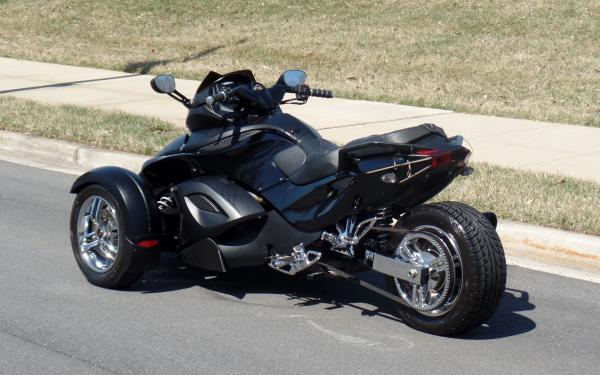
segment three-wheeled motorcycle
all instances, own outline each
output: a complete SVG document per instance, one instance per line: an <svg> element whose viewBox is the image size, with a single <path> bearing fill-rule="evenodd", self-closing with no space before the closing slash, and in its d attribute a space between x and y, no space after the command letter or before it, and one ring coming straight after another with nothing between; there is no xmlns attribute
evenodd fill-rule
<svg viewBox="0 0 600 375"><path fill-rule="evenodd" d="M470 154L461 136L448 137L440 127L428 124L357 139L341 146L322 138L314 128L281 110L281 104L304 104L312 97L333 97L330 91L309 88L304 71L286 70L271 88L258 83L250 70L221 74L209 72L191 99L177 91L173 76L160 75L151 80L151 88L176 100L189 109L186 122L189 132L172 141L159 154L145 162L139 173L116 167L99 167L77 178L70 191L76 195L69 224L74 258L88 281L104 288L123 288L137 281L143 272L157 265L161 252L173 252L187 265L218 272L261 265L291 275L314 277L334 275L351 280L391 299L407 325L434 334L455 334L485 323L497 306L505 288L506 268L503 249L496 230L496 216L456 202L425 204L458 176L472 171L467 165ZM385 275L386 287L373 285L357 277L361 271L373 271Z"/></svg>

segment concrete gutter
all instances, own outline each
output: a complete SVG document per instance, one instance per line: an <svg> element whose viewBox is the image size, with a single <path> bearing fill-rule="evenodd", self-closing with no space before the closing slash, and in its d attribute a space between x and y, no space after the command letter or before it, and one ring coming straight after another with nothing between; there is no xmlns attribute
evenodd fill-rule
<svg viewBox="0 0 600 375"><path fill-rule="evenodd" d="M504 221L499 221L498 230L504 245L508 263L519 266L569 277L600 283L600 237L592 236L527 224ZM141 170L141 166L148 157L136 154L95 149L81 144L49 139L0 130L0 159L16 163L77 175L97 167L108 165L118 166L135 171Z"/></svg>

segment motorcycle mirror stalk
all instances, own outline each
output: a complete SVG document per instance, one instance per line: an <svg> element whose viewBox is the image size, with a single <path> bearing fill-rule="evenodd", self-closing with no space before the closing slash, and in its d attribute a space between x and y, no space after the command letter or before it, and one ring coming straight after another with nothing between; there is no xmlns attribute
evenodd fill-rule
<svg viewBox="0 0 600 375"><path fill-rule="evenodd" d="M190 99L176 90L176 85L174 77L170 75L159 75L154 78L149 82L153 90L158 93L165 94L178 101L188 108L192 107Z"/></svg>

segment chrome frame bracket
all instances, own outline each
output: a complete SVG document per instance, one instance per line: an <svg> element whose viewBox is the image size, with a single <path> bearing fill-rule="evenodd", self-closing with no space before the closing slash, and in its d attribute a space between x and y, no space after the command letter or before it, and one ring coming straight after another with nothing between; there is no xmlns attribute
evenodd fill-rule
<svg viewBox="0 0 600 375"><path fill-rule="evenodd" d="M392 277L413 283L421 284L427 281L429 274L427 266L417 265L394 258L389 257L367 250L365 253L365 261L368 263L372 263L370 265L373 270Z"/></svg>
<svg viewBox="0 0 600 375"><path fill-rule="evenodd" d="M292 253L288 255L275 255L270 258L268 265L272 268L278 271L289 275L293 275L310 267L319 261L322 254L319 252L305 249L303 244L301 243L293 247Z"/></svg>

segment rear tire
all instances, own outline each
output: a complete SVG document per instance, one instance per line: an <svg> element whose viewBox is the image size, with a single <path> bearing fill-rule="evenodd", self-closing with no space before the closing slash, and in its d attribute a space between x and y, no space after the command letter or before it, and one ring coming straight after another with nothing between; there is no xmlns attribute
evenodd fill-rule
<svg viewBox="0 0 600 375"><path fill-rule="evenodd" d="M132 258L134 249L132 244L127 241L126 236L127 231L125 215L126 207L121 207L116 199L106 189L99 185L92 185L85 188L78 193L73 204L70 221L70 233L72 248L77 264L88 281L93 284L105 288L122 288L130 285L137 281L142 273L128 271ZM102 219L105 225L98 226L95 222L101 220L93 220L87 217L92 216L90 212L92 208L95 201L99 210L103 210ZM83 251L83 244L89 245L93 241L103 244L95 246L89 251ZM85 232L89 234L83 239Z"/></svg>
<svg viewBox="0 0 600 375"><path fill-rule="evenodd" d="M454 301L442 315L425 314L411 308L400 306L397 311L407 325L424 332L440 335L454 335L479 326L489 319L497 307L504 291L506 282L506 264L502 244L492 223L482 214L472 207L456 202L444 202L433 204L422 205L413 210L407 218L402 221L401 227L409 229L425 226L435 227L451 236L455 242L461 259L460 274L460 288ZM400 295L399 285L393 277L386 277L387 288L396 295Z"/></svg>

